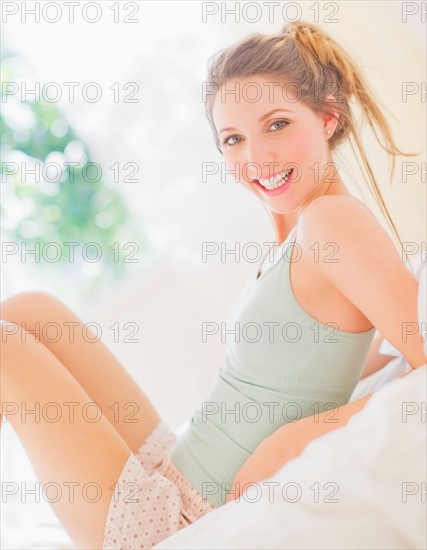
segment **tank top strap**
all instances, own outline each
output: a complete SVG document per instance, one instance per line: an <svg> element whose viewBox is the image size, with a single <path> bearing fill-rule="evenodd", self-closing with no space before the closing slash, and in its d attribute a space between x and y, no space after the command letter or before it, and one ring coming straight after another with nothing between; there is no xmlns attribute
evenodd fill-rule
<svg viewBox="0 0 427 550"><path fill-rule="evenodd" d="M264 264L266 258L269 251L266 252L262 257L257 267L257 270L255 274L255 280L259 280L263 278L267 272L275 266L283 257L283 252L285 248L290 242L294 242L296 238L297 226L295 226L290 232L284 242L280 246L276 254L277 254L272 263L268 264L260 276L260 271ZM293 234L293 238L291 238Z"/></svg>

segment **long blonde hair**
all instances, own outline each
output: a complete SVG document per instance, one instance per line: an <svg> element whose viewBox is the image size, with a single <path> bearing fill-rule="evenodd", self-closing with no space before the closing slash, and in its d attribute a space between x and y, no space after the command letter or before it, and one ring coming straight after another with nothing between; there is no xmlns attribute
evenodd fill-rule
<svg viewBox="0 0 427 550"><path fill-rule="evenodd" d="M244 78L260 75L272 76L281 81L291 83L298 88L299 100L303 102L317 114L332 114L330 105L339 115L338 124L333 135L329 140L331 152L348 138L354 154L353 137L369 177L368 187L398 239L403 251L403 244L388 211L371 167L363 147L350 105L351 97L358 102L379 144L392 157L391 182L395 167L395 155L414 157L420 153L404 153L395 145L391 131L386 119L378 106L378 102L351 56L323 30L314 24L302 20L285 24L281 33L269 35L254 33L232 46L218 52L208 59L208 84L215 92L207 95L205 104L206 114L213 132L218 150L223 154L212 116L212 109L215 95L222 85L231 79ZM384 140L385 146L379 139L375 126L379 128ZM337 101L332 103L327 98L331 93Z"/></svg>

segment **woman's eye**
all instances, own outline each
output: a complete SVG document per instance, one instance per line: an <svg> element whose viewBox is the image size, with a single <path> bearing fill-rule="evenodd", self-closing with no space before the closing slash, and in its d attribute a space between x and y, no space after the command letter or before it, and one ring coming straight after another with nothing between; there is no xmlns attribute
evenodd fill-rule
<svg viewBox="0 0 427 550"><path fill-rule="evenodd" d="M225 138L223 142L224 145L228 145L231 146L235 144L230 144L229 141L230 140L235 138L239 136L231 136L226 138Z"/></svg>
<svg viewBox="0 0 427 550"><path fill-rule="evenodd" d="M284 123L286 126L288 123L288 122L284 120L279 120L275 122L272 125L272 126L279 123ZM285 126L280 127L282 128Z"/></svg>
<svg viewBox="0 0 427 550"><path fill-rule="evenodd" d="M237 138L239 138L239 136L232 136L225 138L223 141L223 145L229 146L233 146L234 144L235 143L230 143L230 140ZM278 124L283 123L283 126L280 126L280 127L276 129L279 130L287 126L288 125L288 121L284 120L278 120L273 123L270 128L275 125Z"/></svg>

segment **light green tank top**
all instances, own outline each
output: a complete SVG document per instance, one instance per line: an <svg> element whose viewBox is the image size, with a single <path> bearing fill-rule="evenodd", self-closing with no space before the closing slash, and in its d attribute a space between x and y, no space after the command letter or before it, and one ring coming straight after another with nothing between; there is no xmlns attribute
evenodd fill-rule
<svg viewBox="0 0 427 550"><path fill-rule="evenodd" d="M258 271L250 278L236 297L228 310L223 332L226 344L225 359L207 396L196 410L186 431L178 437L171 451L171 459L176 466L204 498L216 506L223 505L237 472L263 440L286 423L334 408L347 403L359 380L376 328L358 333L338 330L336 323L324 324L314 319L299 305L292 291L289 275L290 265L301 256L293 251L295 239L288 238L297 230L296 226L280 248L276 261L265 269L261 277L257 278Z"/></svg>

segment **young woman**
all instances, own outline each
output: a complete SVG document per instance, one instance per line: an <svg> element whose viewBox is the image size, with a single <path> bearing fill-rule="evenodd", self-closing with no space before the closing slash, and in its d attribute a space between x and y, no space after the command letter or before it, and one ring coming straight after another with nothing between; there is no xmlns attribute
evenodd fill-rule
<svg viewBox="0 0 427 550"><path fill-rule="evenodd" d="M42 485L53 481L63 487L62 496L51 506L78 548L149 548L239 494L247 482L265 479L302 450L310 439L339 426L363 406L367 398L347 404L360 376L376 328L402 354L413 369L426 363L420 334L411 331L402 339L403 324L417 321L417 282L400 259L393 242L366 206L349 193L332 158L332 152L347 139L354 138L371 177L373 191L388 216L360 142L349 103L352 98L359 103L370 124L378 125L391 155L403 154L394 145L389 129L358 69L346 52L321 29L304 21L286 25L283 33L269 36L254 35L224 51L211 63L208 80L215 91L205 103L218 148L229 168L236 168L240 183L257 196L271 216L280 246L272 266L261 265L230 307L230 319L269 328L256 342L251 335L227 345L226 358L209 395L192 417L188 430L177 439L152 404L102 342L82 338L82 323L65 305L47 293L25 292L2 303L2 410L24 444ZM17 413L14 404L45 407L51 403L74 405L72 415L63 413L55 422ZM46 340L38 328L52 321L74 329L72 340L65 335L57 341ZM114 404L137 403L130 424L118 413ZM95 423L93 411L82 414L83 404L97 402L102 413ZM339 423L307 422L331 413L331 403ZM222 92L239 89L235 95Z"/></svg>

